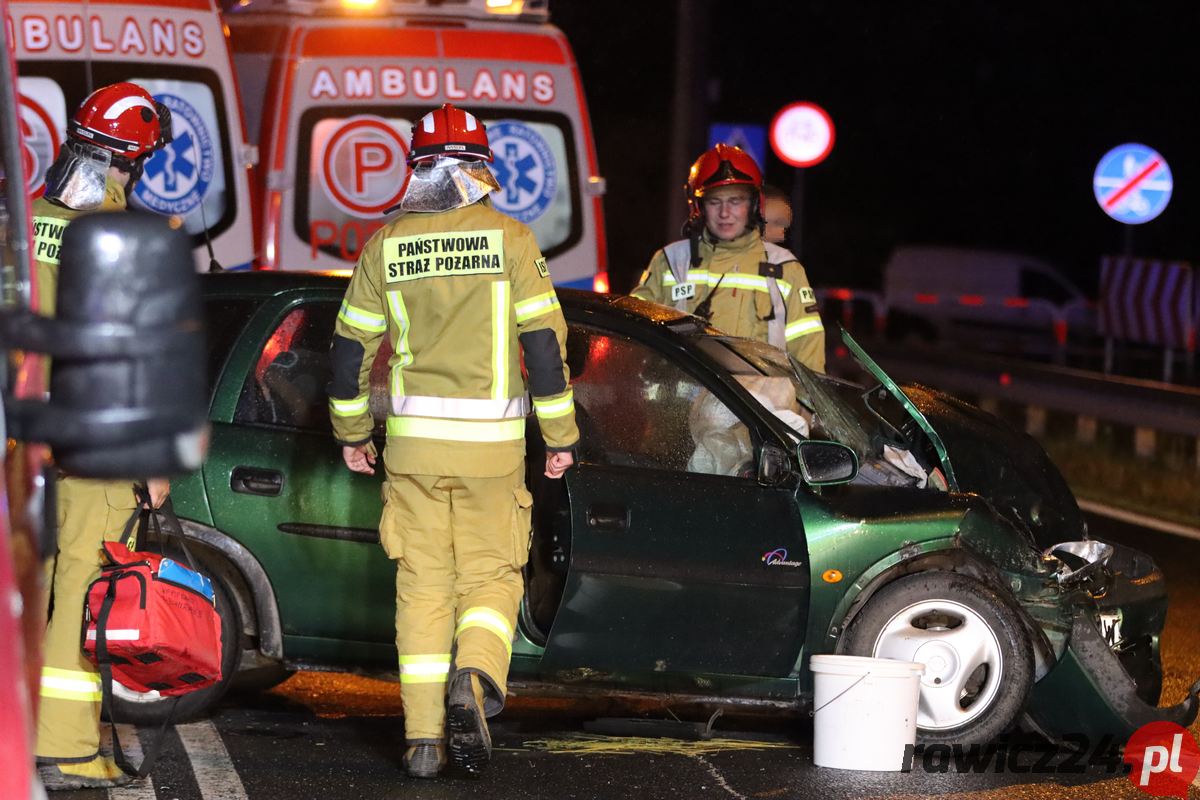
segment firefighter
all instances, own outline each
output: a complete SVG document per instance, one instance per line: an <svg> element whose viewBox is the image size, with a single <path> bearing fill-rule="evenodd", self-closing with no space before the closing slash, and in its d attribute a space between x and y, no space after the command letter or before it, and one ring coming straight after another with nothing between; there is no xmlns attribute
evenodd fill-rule
<svg viewBox="0 0 1200 800"><path fill-rule="evenodd" d="M423 117L413 128L409 173L398 207L404 212L370 238L359 258L337 320L331 354L330 408L335 436L350 470L374 475L373 417L369 410L369 375L383 336L391 342L383 515L380 524L381 545L397 565L395 624L407 747L402 760L408 775L432 779L445 766L447 746L455 765L477 775L490 760L491 742L486 720L503 709L524 565L530 545L532 497L525 484L525 418L533 405L547 446L544 474L558 479L572 462L578 435L565 355L565 322L543 258L530 228L493 209L487 193L499 188L487 165L492 159L484 125L470 113L447 104Z"/></svg>
<svg viewBox="0 0 1200 800"><path fill-rule="evenodd" d="M102 542L119 539L137 504L132 481L94 480L61 476L56 483L58 536L57 553L47 560L46 583L50 590L50 613L45 635L35 753L43 785L50 790L116 787L130 780L110 757L99 754L99 719L102 695L100 675L81 649L82 618L86 589L102 570ZM68 135L46 175L44 195L33 203L34 252L39 294L38 312L53 317L62 234L69 221L84 213L125 209L127 195L140 176L146 159L170 140L169 112L140 87L130 83L118 83L97 90L84 101L68 124ZM152 504L158 508L170 490L165 478L147 481Z"/></svg>
<svg viewBox="0 0 1200 800"><path fill-rule="evenodd" d="M762 176L755 161L738 147L720 144L702 154L692 165L686 186L690 216L684 227L685 237L656 252L632 295L705 317L715 326L731 334L765 341L787 352L812 369L823 373L825 362L825 337L815 298L803 267L788 250L762 240L763 217Z"/></svg>

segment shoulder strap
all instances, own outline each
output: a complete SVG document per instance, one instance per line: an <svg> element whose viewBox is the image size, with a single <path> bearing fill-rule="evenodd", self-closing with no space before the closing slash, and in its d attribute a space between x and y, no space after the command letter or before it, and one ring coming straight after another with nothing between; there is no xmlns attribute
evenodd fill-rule
<svg viewBox="0 0 1200 800"><path fill-rule="evenodd" d="M683 239L671 243L663 248L663 252L673 276L678 284L682 284L688 282L688 272L692 257L691 239ZM682 311L687 311L687 299L680 299L673 304L676 309Z"/></svg>
<svg viewBox="0 0 1200 800"><path fill-rule="evenodd" d="M774 313L768 323L768 343L775 347L786 351L786 304L776 278L768 276L767 283ZM797 260L791 252L772 243L764 242L765 260L772 264L778 265Z"/></svg>

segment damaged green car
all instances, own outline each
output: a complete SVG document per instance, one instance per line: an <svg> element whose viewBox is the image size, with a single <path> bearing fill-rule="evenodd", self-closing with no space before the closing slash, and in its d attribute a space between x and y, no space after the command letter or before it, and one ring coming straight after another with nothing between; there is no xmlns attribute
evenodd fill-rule
<svg viewBox="0 0 1200 800"><path fill-rule="evenodd" d="M1188 724L1197 714L1197 689L1178 707L1156 708L1161 681L1158 641L1167 609L1162 575L1147 556L1089 538L1074 497L1035 442L968 404L920 387L897 387L860 351L868 379L863 386L812 373L766 345L723 336L699 319L635 299L559 290L569 332L568 356L581 435L577 464L558 482L531 471L534 529L510 681L517 692L670 696L672 702L800 711L812 700L808 657L825 652L875 656L923 662L918 729L921 741L984 742L1019 723L1055 736L1064 732L1123 736L1152 719ZM212 334L211 453L202 471L172 486L186 533L217 584L229 674L221 684L182 698L177 716L202 714L239 674L264 685L301 666L393 671L394 568L378 545L379 479L347 472L328 430L326 357L345 277L263 273L204 277ZM117 719L148 722L160 717L169 701L121 690ZM373 369L371 403L382 434L387 402L386 345ZM542 443L531 420L528 461L536 464Z"/></svg>

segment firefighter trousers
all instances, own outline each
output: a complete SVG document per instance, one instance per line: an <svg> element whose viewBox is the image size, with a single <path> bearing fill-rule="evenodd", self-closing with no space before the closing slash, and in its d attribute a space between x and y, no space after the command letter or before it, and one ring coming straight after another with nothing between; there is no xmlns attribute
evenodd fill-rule
<svg viewBox="0 0 1200 800"><path fill-rule="evenodd" d="M523 467L503 477L456 477L388 474L380 531L382 546L397 565L396 596L396 634L407 739L411 744L443 740L447 681L454 669L479 672L485 688L485 712L491 717L503 707L517 612L523 589L522 569L529 557L532 497L525 485Z"/></svg>
<svg viewBox="0 0 1200 800"><path fill-rule="evenodd" d="M102 544L119 539L136 505L131 481L103 481L69 477L57 480L58 553L46 560L46 581L52 606L45 635L35 753L41 761L84 762L93 759L99 751L99 723L102 695L100 674L82 651L83 608L87 589L99 575L104 561Z"/></svg>

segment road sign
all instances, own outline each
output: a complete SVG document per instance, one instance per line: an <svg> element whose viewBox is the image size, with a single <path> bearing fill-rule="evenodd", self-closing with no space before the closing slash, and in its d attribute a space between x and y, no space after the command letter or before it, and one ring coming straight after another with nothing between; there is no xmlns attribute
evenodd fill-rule
<svg viewBox="0 0 1200 800"><path fill-rule="evenodd" d="M1110 150L1100 161L1094 174L1093 185L1095 198L1104 212L1119 222L1132 225L1144 223L1154 219L1166 208L1172 194L1173 179L1166 161L1160 154L1144 145L1129 142Z"/></svg>
<svg viewBox="0 0 1200 800"><path fill-rule="evenodd" d="M398 202L407 172L407 147L400 134L390 122L377 116L363 115L347 119L330 138L324 148L321 177L329 199L340 209L350 216L378 215Z"/></svg>
<svg viewBox="0 0 1200 800"><path fill-rule="evenodd" d="M736 146L747 152L755 161L761 169L765 171L766 142L766 131L765 126L739 123L713 123L709 128L708 147L711 148L720 143Z"/></svg>
<svg viewBox="0 0 1200 800"><path fill-rule="evenodd" d="M824 160L832 150L835 134L833 123L827 112L817 105L807 102L796 102L783 107L775 116L770 127L770 136L772 148L777 156L787 164L800 168L813 166Z"/></svg>
<svg viewBox="0 0 1200 800"><path fill-rule="evenodd" d="M1193 267L1184 262L1168 262L1125 257L1105 257L1102 261L1100 293L1100 332L1107 338L1183 349L1193 353L1196 346L1196 326L1194 284L1195 278Z"/></svg>

